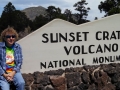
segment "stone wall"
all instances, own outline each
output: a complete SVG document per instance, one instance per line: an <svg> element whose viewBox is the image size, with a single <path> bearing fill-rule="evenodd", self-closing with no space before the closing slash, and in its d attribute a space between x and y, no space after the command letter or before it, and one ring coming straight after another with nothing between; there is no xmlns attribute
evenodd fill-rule
<svg viewBox="0 0 120 90"><path fill-rule="evenodd" d="M25 86L25 90L120 90L120 64L118 63L113 63L106 65L106 64L91 66L86 66L74 68L67 68L64 70L61 69L57 70L47 71L43 73L41 72L35 72L31 74L32 73L27 74L23 74L23 76L25 80L26 84Z"/></svg>

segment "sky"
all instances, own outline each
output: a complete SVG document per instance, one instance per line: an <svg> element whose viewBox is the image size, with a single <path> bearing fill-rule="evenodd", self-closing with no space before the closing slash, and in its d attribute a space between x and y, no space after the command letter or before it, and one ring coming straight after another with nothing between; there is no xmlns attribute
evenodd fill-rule
<svg viewBox="0 0 120 90"><path fill-rule="evenodd" d="M80 13L75 10L75 7L72 6L79 1L81 0L0 0L0 16L2 12L3 12L4 8L8 3L9 2L10 2L15 6L16 10L22 10L29 7L34 7L41 6L47 8L49 6L55 6L57 8L59 7L62 11L63 12L66 10L64 9L68 9L72 11L72 13ZM95 19L95 17L99 17L97 18L100 19L106 14L103 12L101 14L98 8L98 4L99 5L101 1L106 1L104 0L87 0L85 1L89 4L85 6L88 7L92 8L91 9L88 14L88 15L87 19L91 21Z"/></svg>

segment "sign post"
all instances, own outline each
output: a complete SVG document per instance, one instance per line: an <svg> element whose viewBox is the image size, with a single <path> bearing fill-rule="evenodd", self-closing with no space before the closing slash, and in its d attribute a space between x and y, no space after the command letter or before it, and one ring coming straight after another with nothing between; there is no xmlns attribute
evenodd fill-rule
<svg viewBox="0 0 120 90"><path fill-rule="evenodd" d="M73 67L80 67L86 65L96 65L103 64L116 63L120 62L120 27L119 23L120 19L120 14L108 17L107 17L103 19L95 21L80 25L75 25L66 21L60 20L61 19L56 19L37 30L19 41L17 42L22 46L24 59L23 62L22 72L25 73L31 73L36 71L45 72L43 71L62 69Z"/></svg>

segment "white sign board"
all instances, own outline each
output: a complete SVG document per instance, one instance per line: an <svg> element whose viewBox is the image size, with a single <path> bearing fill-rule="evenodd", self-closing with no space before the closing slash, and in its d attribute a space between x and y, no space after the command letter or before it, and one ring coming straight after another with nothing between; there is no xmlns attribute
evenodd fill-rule
<svg viewBox="0 0 120 90"><path fill-rule="evenodd" d="M112 63L116 63L120 62L120 14L108 17L98 20L84 24L80 25L75 25L66 21L60 20L61 19L56 19L47 24L41 28L32 33L17 42L22 46L23 56L24 60L23 61L22 69L22 73L32 73L36 71L45 72L43 71L62 69L73 67L80 67L84 65L95 65Z"/></svg>

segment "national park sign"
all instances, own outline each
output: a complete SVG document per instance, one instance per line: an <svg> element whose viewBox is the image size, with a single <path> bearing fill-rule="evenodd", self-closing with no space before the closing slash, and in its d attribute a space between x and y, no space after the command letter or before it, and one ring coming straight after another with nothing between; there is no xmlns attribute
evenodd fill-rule
<svg viewBox="0 0 120 90"><path fill-rule="evenodd" d="M45 25L27 36L17 42L22 46L23 55L23 59L22 72L25 73L31 73L36 71L45 72L43 71L62 69L73 67L80 67L86 65L95 65L112 63L116 63L120 62L120 26L119 24L120 20L120 16L119 14L117 15L111 16L98 20L80 25L76 25L66 21L60 19L56 19Z"/></svg>

